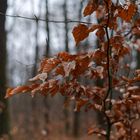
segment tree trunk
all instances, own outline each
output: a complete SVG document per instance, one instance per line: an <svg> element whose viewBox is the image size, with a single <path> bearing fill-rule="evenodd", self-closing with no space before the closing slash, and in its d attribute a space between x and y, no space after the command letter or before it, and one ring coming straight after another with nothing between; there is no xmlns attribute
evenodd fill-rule
<svg viewBox="0 0 140 140"><path fill-rule="evenodd" d="M9 130L8 112L8 104L7 100L4 99L5 94L6 90L6 60L7 62L6 55L6 39L5 22L5 18L6 20L5 16L0 16L0 107L1 105L0 110L1 110L0 113L0 136L2 136L4 134L8 134ZM7 8L7 0L0 0L0 12L4 13L5 15Z"/></svg>
<svg viewBox="0 0 140 140"><path fill-rule="evenodd" d="M37 73L37 67L39 56L39 50L38 39L39 25L38 20L36 20L36 24L35 39L35 46L36 44L35 49L35 56L34 61L35 61L32 73L32 77L34 77ZM31 124L35 127L37 127L39 122L38 119L38 112L37 108L38 110L37 104L37 100L38 100L36 96L34 98L33 97L31 102L32 110L32 118L33 124Z"/></svg>
<svg viewBox="0 0 140 140"><path fill-rule="evenodd" d="M64 25L65 31L65 51L68 52L69 52L69 43L68 32L69 32L68 25L68 21L67 23L68 18L68 14L67 7L68 9L67 4L67 0L64 0L64 6L63 4L64 13L65 27Z"/></svg>
<svg viewBox="0 0 140 140"><path fill-rule="evenodd" d="M49 18L49 0L46 0L46 30L47 34L46 43L46 47L45 56L48 57L49 57L50 53L50 33ZM48 126L49 120L49 107L50 109L47 97L44 97L43 102L44 102L45 110L44 114L45 122L45 129L48 134L49 130L47 126Z"/></svg>
<svg viewBox="0 0 140 140"><path fill-rule="evenodd" d="M67 20L68 16L67 13L68 15L67 6L67 0L64 0L63 9L64 18L65 24L64 22L64 27L65 35L64 33L65 37L64 35L65 39L65 44L64 42L65 47L65 51L68 52L69 52L69 43L68 30L69 32ZM65 122L65 131L66 135L68 135L70 130L70 126L69 117L70 113L68 108L64 108L64 112ZM67 100L66 96L65 99L66 100Z"/></svg>
<svg viewBox="0 0 140 140"><path fill-rule="evenodd" d="M74 137L78 137L79 136L80 122L80 112L74 112L73 116L74 114L73 119L73 135ZM81 21L82 16L81 12L82 13L83 2L81 1L80 0L80 5L79 9L78 20ZM80 47L80 45L78 48L77 46L76 52L77 50L77 54L80 50L79 51ZM81 81L81 79L78 80Z"/></svg>
<svg viewBox="0 0 140 140"><path fill-rule="evenodd" d="M47 42L46 47L46 52L45 56L47 56L48 58L50 51L50 33L49 20L49 11L48 0L46 0L46 27L47 35L46 44Z"/></svg>

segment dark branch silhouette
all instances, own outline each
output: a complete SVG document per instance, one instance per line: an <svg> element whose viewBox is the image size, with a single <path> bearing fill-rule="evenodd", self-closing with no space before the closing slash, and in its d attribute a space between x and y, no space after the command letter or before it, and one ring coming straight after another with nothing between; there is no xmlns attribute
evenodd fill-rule
<svg viewBox="0 0 140 140"><path fill-rule="evenodd" d="M34 17L20 16L22 15L15 15L5 14L1 12L0 13L1 17L2 16L14 18L25 19L25 20L38 21L36 22L41 21L46 22L46 21L46 19L40 18L38 18L35 14ZM83 21L81 21L68 19L67 21L63 20L48 20L47 22L58 23L77 23L90 24L94 24L89 22Z"/></svg>

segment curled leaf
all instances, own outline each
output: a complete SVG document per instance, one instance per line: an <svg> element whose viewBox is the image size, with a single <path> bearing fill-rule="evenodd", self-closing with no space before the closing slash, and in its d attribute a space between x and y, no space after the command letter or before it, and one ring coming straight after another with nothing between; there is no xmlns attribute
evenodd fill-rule
<svg viewBox="0 0 140 140"><path fill-rule="evenodd" d="M15 88L9 88L7 89L5 98L8 98L18 93L21 93L26 92L30 90L29 86L19 86Z"/></svg>
<svg viewBox="0 0 140 140"><path fill-rule="evenodd" d="M16 94L25 93L26 92L30 92L35 89L38 88L39 84L35 83L28 86L28 84L26 87L26 85L15 87L17 88L9 88L7 89L5 98L8 98Z"/></svg>

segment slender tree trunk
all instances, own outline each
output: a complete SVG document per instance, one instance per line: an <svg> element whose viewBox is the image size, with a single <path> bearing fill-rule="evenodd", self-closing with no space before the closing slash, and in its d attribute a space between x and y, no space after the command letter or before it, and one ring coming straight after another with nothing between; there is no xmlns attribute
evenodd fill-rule
<svg viewBox="0 0 140 140"><path fill-rule="evenodd" d="M36 20L36 24L35 39L35 46L36 44L35 49L35 55L34 62L35 60L33 69L32 73L32 77L34 77L36 75L37 71L37 66L39 55L39 50L38 39L39 25L38 20ZM38 126L39 121L38 120L38 116L37 118L38 114L37 115L38 112L37 107L38 109L37 104L37 100L38 100L36 96L34 98L33 97L31 102L32 108L32 113L33 117L32 115L33 126L36 127Z"/></svg>
<svg viewBox="0 0 140 140"><path fill-rule="evenodd" d="M69 39L68 34L69 30L68 25L67 19L68 21L68 14L67 7L68 9L67 4L67 0L64 0L64 6L63 4L64 13L65 27L64 26L65 30L65 51L68 52L69 52Z"/></svg>
<svg viewBox="0 0 140 140"><path fill-rule="evenodd" d="M67 20L68 20L68 16L67 5L67 0L64 0L63 10L65 23L64 25L65 35L65 51L68 52L69 52L69 41L68 32L69 32ZM65 124L65 131L66 135L68 135L70 130L70 126L69 117L70 113L68 108L65 108L64 110ZM67 100L67 98L64 99Z"/></svg>
<svg viewBox="0 0 140 140"><path fill-rule="evenodd" d="M49 22L49 0L46 0L46 30L47 34L46 43L46 47L45 56L48 57L49 57L50 53L50 28L48 20ZM48 134L48 130L49 131L47 126L49 122L49 110L50 106L49 108L48 98L46 97L44 97L44 100L43 100L45 108L46 108L44 113L45 121L45 129L47 132Z"/></svg>
<svg viewBox="0 0 140 140"><path fill-rule="evenodd" d="M6 56L7 58L6 53L6 39L5 22L5 18L4 16L0 16L0 98L1 110L3 111L0 111L0 136L2 136L4 134L8 134L9 130L9 126L8 113L8 104L7 100L4 99L5 94L6 90L6 60L7 62ZM0 0L0 12L3 12L5 15L7 8L7 0Z"/></svg>
<svg viewBox="0 0 140 140"><path fill-rule="evenodd" d="M80 122L80 112L74 112L73 116L74 114L73 119L73 135L74 137L78 137L79 136ZM80 0L80 5L79 9L78 20L81 21L82 16L81 12L82 13L83 2L81 1ZM77 54L78 52L80 47L77 47ZM79 81L81 80L80 78Z"/></svg>
<svg viewBox="0 0 140 140"><path fill-rule="evenodd" d="M33 69L32 75L35 76L37 72L37 64L39 56L39 52L38 39L39 25L38 20L36 20L36 27L35 38L36 42L35 40L36 44L35 42L36 45L35 50L35 63Z"/></svg>
<svg viewBox="0 0 140 140"><path fill-rule="evenodd" d="M73 126L73 135L74 137L78 137L79 136L80 124L80 112L74 112Z"/></svg>
<svg viewBox="0 0 140 140"><path fill-rule="evenodd" d="M46 29L47 33L46 46L46 54L45 54L48 58L50 51L50 32L49 21L48 23L49 19L49 8L48 3L49 5L49 0L46 0Z"/></svg>

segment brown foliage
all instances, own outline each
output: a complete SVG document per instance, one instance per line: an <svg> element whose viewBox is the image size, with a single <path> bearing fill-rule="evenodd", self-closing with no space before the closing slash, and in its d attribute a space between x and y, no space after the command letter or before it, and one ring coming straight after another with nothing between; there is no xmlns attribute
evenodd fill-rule
<svg viewBox="0 0 140 140"><path fill-rule="evenodd" d="M26 86L21 86L14 88L8 88L6 98L18 93L27 92L31 92L33 96L35 93L39 93L45 96L49 94L53 96L59 93L67 98L67 102L74 100L76 105L75 107L75 111L79 111L84 106L86 111L91 110L99 111L103 114L106 121L106 131L99 128L90 128L87 134L96 134L103 138L104 137L108 140L127 140L131 139L135 140L139 140L140 136L139 137L140 130L135 127L133 123L139 119L140 111L140 89L139 85L140 79L140 69L136 70L131 77L129 74L131 69L128 64L122 63L126 56L128 56L131 54L132 50L127 42L128 38L127 35L131 34L132 36L137 34L134 29L139 27L139 20L135 19L134 24L131 22L133 17L136 13L137 7L134 3L126 2L123 7L118 3L114 3L110 0L109 1L105 0L102 3L97 0L90 0L85 9L84 10L84 16L91 15L95 10L97 18L101 20L99 24L94 24L89 27L83 24L80 24L73 29L73 35L77 45L81 41L82 41L88 37L90 32L96 31L96 35L99 41L100 48L96 49L91 52L87 52L73 55L65 52L62 52L53 58L46 58L42 60L40 66L38 75L31 79L30 78L31 84ZM84 85L78 81L80 76L91 79L95 81L99 79L103 81L103 86L98 86ZM120 26L118 22L119 17L122 19L122 25ZM128 29L131 31L126 35L124 34ZM126 26L126 22L129 22L129 26ZM112 130L118 132L114 134ZM100 7L104 7L103 8L102 12ZM110 34L112 30L113 34Z"/></svg>

